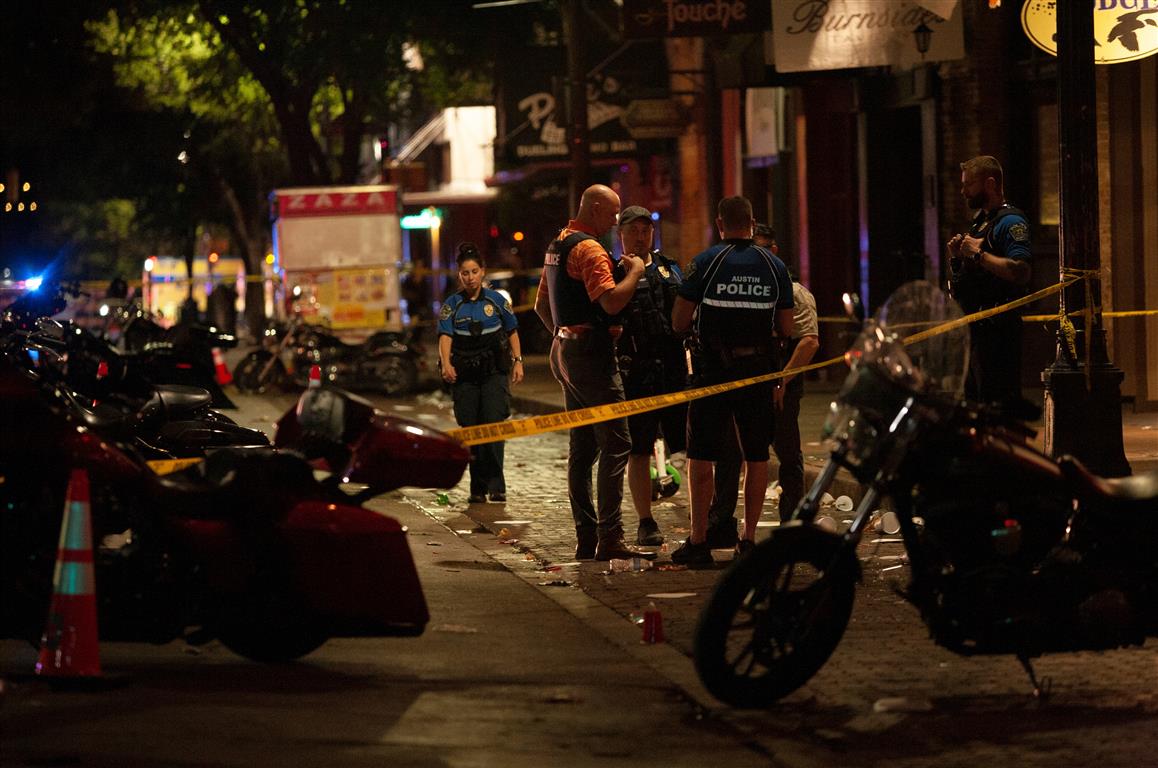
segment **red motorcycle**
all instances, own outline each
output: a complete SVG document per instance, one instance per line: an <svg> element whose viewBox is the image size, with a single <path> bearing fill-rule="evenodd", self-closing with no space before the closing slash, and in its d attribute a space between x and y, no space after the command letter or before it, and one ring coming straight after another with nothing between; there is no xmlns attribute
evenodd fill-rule
<svg viewBox="0 0 1158 768"><path fill-rule="evenodd" d="M276 440L281 448L226 448L211 453L192 467L164 476L154 473L129 442L120 440L122 412L86 409L58 383L42 378L0 355L0 533L0 635L38 640L48 607L67 480L74 468L87 469L91 487L91 524L100 635L105 640L164 642L181 637L196 643L216 638L238 654L260 661L284 661L305 655L335 636L420 635L430 617L402 526L393 518L362 508L361 501L401 486L450 487L459 481L470 454L459 442L423 425L387 416L360 399L337 390L310 389L281 421ZM315 465L334 469L332 481L315 480ZM364 486L353 496L342 486L351 482ZM309 452L312 463L290 445Z"/></svg>

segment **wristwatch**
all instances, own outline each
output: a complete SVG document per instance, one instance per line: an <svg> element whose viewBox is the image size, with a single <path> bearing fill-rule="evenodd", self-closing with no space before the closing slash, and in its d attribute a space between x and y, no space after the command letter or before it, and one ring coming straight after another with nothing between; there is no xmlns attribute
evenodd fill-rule
<svg viewBox="0 0 1158 768"><path fill-rule="evenodd" d="M521 356L517 356L511 357L511 361L514 363L522 363L524 358L520 355Z"/></svg>

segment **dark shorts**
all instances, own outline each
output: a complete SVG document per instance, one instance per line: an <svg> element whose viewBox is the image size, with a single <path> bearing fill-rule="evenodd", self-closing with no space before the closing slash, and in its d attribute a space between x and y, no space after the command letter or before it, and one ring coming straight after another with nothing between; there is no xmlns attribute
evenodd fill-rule
<svg viewBox="0 0 1158 768"><path fill-rule="evenodd" d="M668 454L684 450L686 443L687 413L688 409L687 402L664 408L633 415L628 417L628 423L631 441L631 455L651 455L661 427Z"/></svg>
<svg viewBox="0 0 1158 768"><path fill-rule="evenodd" d="M768 461L769 447L773 433L773 404L774 382L763 382L690 402L688 413L687 458L716 461L728 455L729 444L738 436L745 461ZM710 383L718 383L771 373L773 369L770 360L755 359L739 362L723 376L715 376Z"/></svg>

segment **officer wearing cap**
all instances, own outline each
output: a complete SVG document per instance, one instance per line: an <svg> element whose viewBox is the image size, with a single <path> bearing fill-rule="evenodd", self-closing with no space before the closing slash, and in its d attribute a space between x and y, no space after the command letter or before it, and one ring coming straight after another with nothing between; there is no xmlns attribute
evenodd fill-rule
<svg viewBox="0 0 1158 768"><path fill-rule="evenodd" d="M646 266L631 299L620 317L624 329L616 347L627 400L679 391L686 387L686 363L681 337L671 329L671 315L678 289L683 279L678 263L653 248L654 226L651 212L640 206L629 206L620 213L618 231L623 253L640 257ZM636 541L638 545L659 546L665 539L651 513L652 487L650 464L654 445L661 429L669 454L684 450L687 406L682 403L628 417L631 447L627 468L628 483L633 503L640 520Z"/></svg>
<svg viewBox="0 0 1158 768"><path fill-rule="evenodd" d="M768 374L779 368L775 336L790 337L793 320L792 286L787 269L777 256L752 242L754 222L750 201L739 196L726 198L719 203L716 223L723 241L696 256L689 265L673 311L673 328L678 332L694 330L693 372L696 386L726 382ZM708 565L713 561L706 535L708 510L713 494L714 462L723 457L733 432L739 437L747 472L744 495L745 525L738 552L752 547L767 485L769 447L772 431L773 382L763 382L693 401L689 404L687 449L691 502L691 535L672 555L672 562L694 566Z"/></svg>

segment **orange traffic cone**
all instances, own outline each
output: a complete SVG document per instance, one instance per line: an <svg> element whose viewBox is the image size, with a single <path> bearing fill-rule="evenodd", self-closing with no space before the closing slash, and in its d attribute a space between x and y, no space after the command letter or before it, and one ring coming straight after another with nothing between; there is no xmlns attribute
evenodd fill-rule
<svg viewBox="0 0 1158 768"><path fill-rule="evenodd" d="M212 348L212 356L215 369L215 378L218 385L223 386L232 383L232 376L225 362L223 354L220 348Z"/></svg>
<svg viewBox="0 0 1158 768"><path fill-rule="evenodd" d="M91 678L101 676L91 530L89 478L85 469L72 470L68 487L54 575L54 590L35 671L38 676L58 678Z"/></svg>

